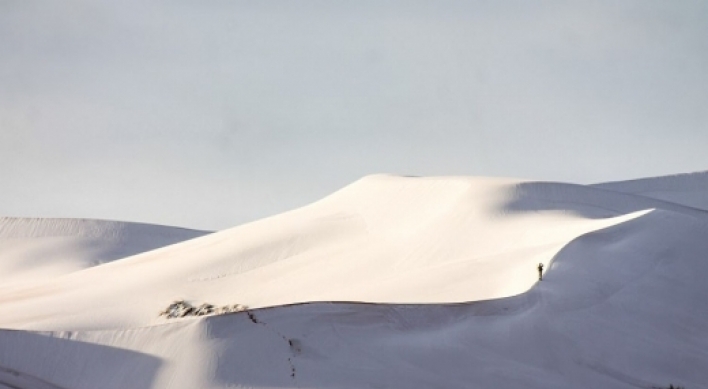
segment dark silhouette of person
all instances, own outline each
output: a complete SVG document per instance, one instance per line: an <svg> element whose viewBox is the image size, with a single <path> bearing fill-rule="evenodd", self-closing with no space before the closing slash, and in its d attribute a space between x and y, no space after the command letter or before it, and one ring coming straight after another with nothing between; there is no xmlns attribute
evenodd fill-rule
<svg viewBox="0 0 708 389"><path fill-rule="evenodd" d="M539 281L541 281L543 276L543 271L544 265L541 263L539 263L537 268L538 270L539 277Z"/></svg>

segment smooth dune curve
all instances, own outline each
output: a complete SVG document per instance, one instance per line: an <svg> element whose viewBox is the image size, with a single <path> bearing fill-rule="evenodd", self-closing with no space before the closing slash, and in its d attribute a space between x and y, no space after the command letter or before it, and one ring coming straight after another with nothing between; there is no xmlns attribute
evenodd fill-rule
<svg viewBox="0 0 708 389"><path fill-rule="evenodd" d="M77 219L35 218L0 217L0 290L6 288L19 285L47 282L57 277L119 259L205 235L210 232L156 225L102 220Z"/></svg>
<svg viewBox="0 0 708 389"><path fill-rule="evenodd" d="M703 308L708 297L708 259L708 217L705 211L669 201L594 186L463 177L411 178L372 175L312 205L277 216L68 274L57 279L10 287L0 294L1 326L40 329L44 332L0 329L0 386L35 388L39 383L61 388L145 389L302 388L435 388L564 389L701 387L708 381L708 313ZM156 317L164 302L176 297L216 303L243 303L262 308L239 313L167 321ZM536 261L548 263L544 282L536 282ZM331 302L342 299L369 303Z"/></svg>
<svg viewBox="0 0 708 389"><path fill-rule="evenodd" d="M353 301L383 303L453 303L507 297L527 291L537 280L536 264L546 263L566 244L578 236L641 216L641 212L607 218L590 218L559 210L521 212L504 207L516 194L520 183L512 180L460 177L415 178L378 175L366 177L315 203L294 211L71 274L53 281L11 291L0 297L0 306L6 313L0 320L0 325L11 328L70 329L124 328L161 323L157 314L175 299L224 305L239 303L253 308L314 301Z"/></svg>

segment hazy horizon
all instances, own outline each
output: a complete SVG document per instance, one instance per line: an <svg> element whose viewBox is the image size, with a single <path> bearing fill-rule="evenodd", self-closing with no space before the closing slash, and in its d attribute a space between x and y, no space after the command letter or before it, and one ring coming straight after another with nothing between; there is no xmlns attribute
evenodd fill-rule
<svg viewBox="0 0 708 389"><path fill-rule="evenodd" d="M0 189L0 216L97 218L155 223L202 229L223 229L310 203L367 174L504 176L540 180L591 183L708 170L708 118L708 3L644 1L575 3L558 2L422 1L182 2L159 3L88 1L47 2L11 1L0 3Z"/></svg>

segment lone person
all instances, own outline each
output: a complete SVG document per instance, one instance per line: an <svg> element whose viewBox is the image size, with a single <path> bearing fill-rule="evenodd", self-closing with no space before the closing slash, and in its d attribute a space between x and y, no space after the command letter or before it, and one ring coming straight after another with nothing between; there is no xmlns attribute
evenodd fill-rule
<svg viewBox="0 0 708 389"><path fill-rule="evenodd" d="M538 269L539 281L541 281L543 276L543 271L544 265L541 263L539 263L537 269Z"/></svg>

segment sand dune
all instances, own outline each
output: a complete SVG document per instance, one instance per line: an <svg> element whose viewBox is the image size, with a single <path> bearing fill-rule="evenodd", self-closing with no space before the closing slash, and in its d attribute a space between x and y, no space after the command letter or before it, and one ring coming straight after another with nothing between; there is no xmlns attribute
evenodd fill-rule
<svg viewBox="0 0 708 389"><path fill-rule="evenodd" d="M606 189L649 197L704 210L708 210L708 171L668 176L647 178L634 180L603 183L594 185L594 187Z"/></svg>
<svg viewBox="0 0 708 389"><path fill-rule="evenodd" d="M221 305L239 303L254 308L313 301L359 301L383 303L447 303L482 300L511 296L528 290L537 280L536 264L546 263L568 242L585 233L610 226L640 216L643 211L625 214L617 212L610 218L589 218L561 210L524 212L507 206L521 194L523 184L503 180L458 177L442 178L411 178L371 175L309 206L277 216L77 272L49 281L5 293L0 299L6 313L0 320L0 325L10 328L55 329L95 329L135 327L161 323L156 314L176 298ZM555 194L558 185L549 185L545 193ZM62 301L73 301L68 308Z"/></svg>
<svg viewBox="0 0 708 389"><path fill-rule="evenodd" d="M8 288L0 297L0 366L63 388L150 388L303 387L336 388L387 387L424 388L647 388L677 385L698 389L708 383L708 313L702 308L708 296L708 259L708 213L693 206L606 187L466 177L412 178L378 175L364 178L313 204L294 211L31 284ZM199 318L168 320L157 315L171 300L180 298L217 304L243 303L251 307L247 312ZM537 283L535 265L543 261L548 270L543 282ZM689 189L693 204L707 192Z"/></svg>
<svg viewBox="0 0 708 389"><path fill-rule="evenodd" d="M0 217L0 288L29 283L42 283L61 275L67 274L80 270L205 235L208 232L163 226L100 220L68 219L14 218Z"/></svg>

